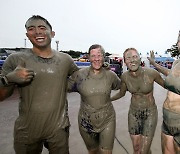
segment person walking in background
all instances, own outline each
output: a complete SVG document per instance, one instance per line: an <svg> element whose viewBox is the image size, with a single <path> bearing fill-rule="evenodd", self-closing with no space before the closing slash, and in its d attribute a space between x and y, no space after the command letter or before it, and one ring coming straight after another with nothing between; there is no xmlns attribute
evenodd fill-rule
<svg viewBox="0 0 180 154"><path fill-rule="evenodd" d="M149 58L148 56L149 62L160 72L166 76L165 79L165 87L169 90L166 98L163 105L163 120L162 127L161 140L162 150L163 154L179 154L180 152L180 59L174 61L171 69L167 69L167 68L161 66L155 62L155 58L154 53L152 50ZM179 53L180 51L180 31L179 33L177 43Z"/></svg>
<svg viewBox="0 0 180 154"><path fill-rule="evenodd" d="M102 46L97 44L93 44L89 49L89 60L91 63L91 67L83 68L73 74L70 78L68 87L69 91L74 91L79 93L81 97L81 101L79 113L78 117L79 129L81 135L83 139L88 150L88 154L112 154L112 152L115 136L116 119L115 118L115 111L110 99L111 90L120 89L120 80L118 76L112 71L108 69L103 67L105 52Z"/></svg>
<svg viewBox="0 0 180 154"><path fill-rule="evenodd" d="M123 52L124 61L128 69L128 71L124 72L121 77L121 85L120 90L118 93L111 97L112 102L113 101L125 96L127 90L131 93L131 102L128 115L128 131L129 131L133 146L134 154L150 154L151 152L150 148L154 135L157 123L157 119L158 115L157 108L153 94L153 90L154 82L155 82L164 87L164 81L160 75L156 70L146 67L141 67L141 61L140 56L138 52L135 48L128 48Z"/></svg>
<svg viewBox="0 0 180 154"><path fill-rule="evenodd" d="M67 109L68 106L66 96L67 80L68 76L72 75L78 69L73 60L69 55L55 51L51 47L51 41L55 34L50 23L44 18L38 15L34 15L29 18L25 24L26 31L26 35L33 45L33 49L27 49L23 52L12 54L6 59L3 65L0 83L0 101L4 100L12 94L15 87L17 87L20 95L19 110L19 115L15 123L14 130L14 147L16 154L41 154L44 145L48 149L51 154L69 154L69 145L68 141L69 137L69 121Z"/></svg>

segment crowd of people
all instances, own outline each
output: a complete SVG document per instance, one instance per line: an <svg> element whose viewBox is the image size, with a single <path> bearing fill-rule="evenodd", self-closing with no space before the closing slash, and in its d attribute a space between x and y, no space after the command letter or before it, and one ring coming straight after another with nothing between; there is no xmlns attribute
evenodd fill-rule
<svg viewBox="0 0 180 154"><path fill-rule="evenodd" d="M179 154L180 152L180 95L180 84L179 80L180 74L180 60L176 60L173 64L172 69L164 68L156 63L153 50L148 58L149 62L157 69L142 67L139 52L134 48L128 48L124 51L123 58L128 70L122 74L120 79L117 74L110 70L108 65L103 65L105 60L104 56L105 54L104 48L98 44L94 44L89 47L89 60L91 64L89 67L79 69L70 56L64 53L57 52L51 48L51 41L55 34L50 23L43 17L38 15L34 15L25 22L26 35L33 45L32 49L26 49L25 51L12 54L5 60L2 69L0 84L0 101L4 100L13 94L14 89L17 87L20 95L19 110L19 115L15 122L14 129L14 149L16 154L39 154L43 151L43 146L47 148L50 154L69 154L69 132L70 124L68 114L67 92L78 92L81 97L79 113L78 117L79 130L89 154L112 154L116 128L116 114L112 102L124 96L128 90L131 94L131 102L128 113L128 129L132 142L134 154L151 154L150 149L157 123L157 117L158 113L157 108L153 94L153 86L155 82L168 90L167 96L163 106L163 120L161 138L162 136L162 152L165 154ZM180 33L177 42L178 48L180 53ZM111 90L120 90L113 96L111 96ZM160 72L168 77L161 78Z"/></svg>

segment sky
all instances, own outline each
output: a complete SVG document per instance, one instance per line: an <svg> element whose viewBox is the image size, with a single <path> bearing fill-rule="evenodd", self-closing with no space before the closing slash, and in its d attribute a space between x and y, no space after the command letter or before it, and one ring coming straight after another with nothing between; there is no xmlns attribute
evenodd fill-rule
<svg viewBox="0 0 180 154"><path fill-rule="evenodd" d="M177 42L178 33L180 29L180 0L33 0L29 1L23 0L2 0L0 7L0 48L33 47L25 35L26 31L24 25L27 19L33 15L40 15L47 19L51 24L55 32L55 36L52 40L52 48L57 49L56 41L59 41L58 49L67 51L70 50L87 52L89 47L93 44L101 44L104 48L106 52L122 55L122 54L126 48L133 47L137 49L142 55L146 55L151 49L161 55L170 47Z"/></svg>

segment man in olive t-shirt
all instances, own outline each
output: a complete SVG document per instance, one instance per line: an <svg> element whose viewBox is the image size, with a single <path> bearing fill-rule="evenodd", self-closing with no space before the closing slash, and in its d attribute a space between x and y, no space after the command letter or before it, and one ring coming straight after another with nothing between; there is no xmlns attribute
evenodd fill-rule
<svg viewBox="0 0 180 154"><path fill-rule="evenodd" d="M67 79L69 75L78 70L78 69L73 60L69 55L52 50L51 45L51 40L55 34L49 22L44 18L38 15L35 15L28 19L25 25L27 31L26 35L33 45L33 49L27 49L23 52L12 54L6 59L2 69L2 74L0 82L0 99L1 101L8 97L12 94L15 87L17 86L20 95L19 110L19 115L15 122L14 133L14 147L16 154L38 154L41 153L44 144L51 154L68 154L69 152L68 140L69 136L69 123L66 94L67 83Z"/></svg>

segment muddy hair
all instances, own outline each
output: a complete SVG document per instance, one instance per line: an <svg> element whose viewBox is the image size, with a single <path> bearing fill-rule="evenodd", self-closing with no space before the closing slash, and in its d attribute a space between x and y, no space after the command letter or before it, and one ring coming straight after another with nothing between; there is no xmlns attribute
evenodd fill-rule
<svg viewBox="0 0 180 154"><path fill-rule="evenodd" d="M125 60L125 53L129 51L129 50L133 50L137 52L138 55L140 56L138 51L134 48L128 48L124 51L123 56L124 62Z"/></svg>
<svg viewBox="0 0 180 154"><path fill-rule="evenodd" d="M43 17L39 15L34 15L28 19L25 24L25 28L27 29L27 22L29 22L31 20L41 20L45 22L50 28L52 31L52 26L51 25L48 21L48 20Z"/></svg>
<svg viewBox="0 0 180 154"><path fill-rule="evenodd" d="M88 51L89 56L90 55L90 51L94 49L100 48L101 50L102 55L105 56L105 51L103 47L101 45L97 44L92 44L94 45L91 45Z"/></svg>

